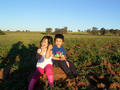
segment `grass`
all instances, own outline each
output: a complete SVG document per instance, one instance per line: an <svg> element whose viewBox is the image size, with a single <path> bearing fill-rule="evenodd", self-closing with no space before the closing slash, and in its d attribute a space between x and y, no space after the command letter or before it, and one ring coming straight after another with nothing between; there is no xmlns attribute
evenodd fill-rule
<svg viewBox="0 0 120 90"><path fill-rule="evenodd" d="M89 33L85 32L68 32L68 34L77 35L75 34L80 35L87 35Z"/></svg>
<svg viewBox="0 0 120 90"><path fill-rule="evenodd" d="M113 87L111 86L114 82L120 84L120 76L119 72L120 64L120 37L116 36L96 36L84 35L80 33L70 33L65 35L65 39L64 46L67 52L67 58L73 62L76 66L78 69L79 74L83 75L85 76L80 77L80 81L89 84L89 86L93 86L95 88L99 88L97 84L102 82L105 86L104 88L109 89L110 85L112 88L119 88L119 86ZM36 63L35 58L36 50L39 46L39 43L41 39L44 35L39 32L6 32L6 35L0 35L0 68L8 69L9 71L9 77L6 78L4 82L1 83L1 88L2 90L6 89L19 90L19 89L26 90L28 85L28 76L29 76L31 72L35 71L35 67ZM100 74L101 75L105 77L101 80L99 78ZM83 87L79 86L76 88L91 88L89 87ZM60 87L56 86L55 86L56 90L61 88ZM74 88L74 86L70 87L68 87L70 90ZM88 77L86 76L93 76L93 78ZM97 81L95 85L94 84L96 78L96 82ZM52 37L54 37L53 34ZM83 33L86 34L88 33Z"/></svg>

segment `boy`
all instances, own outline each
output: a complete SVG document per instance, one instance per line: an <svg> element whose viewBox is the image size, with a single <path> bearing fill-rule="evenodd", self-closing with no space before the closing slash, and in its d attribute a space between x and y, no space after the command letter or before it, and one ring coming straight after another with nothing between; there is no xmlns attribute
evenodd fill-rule
<svg viewBox="0 0 120 90"><path fill-rule="evenodd" d="M53 52L53 58L52 56L53 61L53 65L54 65L61 68L66 74L69 78L76 78L77 77L77 73L76 68L73 63L67 60L66 59L66 52L62 45L63 45L64 41L64 36L61 34L56 34L54 39L55 45L54 45L52 50Z"/></svg>

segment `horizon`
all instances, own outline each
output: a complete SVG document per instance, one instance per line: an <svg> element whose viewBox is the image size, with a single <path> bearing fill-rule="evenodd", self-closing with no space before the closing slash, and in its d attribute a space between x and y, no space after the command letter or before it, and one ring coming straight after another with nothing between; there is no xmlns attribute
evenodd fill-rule
<svg viewBox="0 0 120 90"><path fill-rule="evenodd" d="M62 28L66 26L68 27L68 30L71 30L76 33L79 28L82 31L84 31L93 27L97 27L99 29L103 27L106 29L120 29L120 17L119 19L120 13L120 7L119 5L120 1L118 0L99 0L101 1L96 0L92 1L88 0L64 0L59 0L61 1L55 0L51 1L47 0L39 0L41 1L35 0L37 1L29 0L19 0L21 1L15 0L11 1L7 0L3 0L5 1L1 1L0 12L1 10L1 14L0 21L1 19L0 25L0 29L3 30L9 30L13 31L20 30L41 31L45 31L45 29L51 27L53 30L53 32L55 28Z"/></svg>

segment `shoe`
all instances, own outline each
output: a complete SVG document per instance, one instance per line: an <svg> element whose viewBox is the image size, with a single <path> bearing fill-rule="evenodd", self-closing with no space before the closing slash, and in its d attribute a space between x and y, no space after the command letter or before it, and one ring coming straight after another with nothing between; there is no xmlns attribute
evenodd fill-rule
<svg viewBox="0 0 120 90"><path fill-rule="evenodd" d="M49 84L49 87L52 88L55 86L53 84Z"/></svg>
<svg viewBox="0 0 120 90"><path fill-rule="evenodd" d="M77 73L73 73L73 74L75 78L81 76L81 75Z"/></svg>
<svg viewBox="0 0 120 90"><path fill-rule="evenodd" d="M73 76L71 73L67 75L69 77L67 78L73 79L74 78L74 74Z"/></svg>

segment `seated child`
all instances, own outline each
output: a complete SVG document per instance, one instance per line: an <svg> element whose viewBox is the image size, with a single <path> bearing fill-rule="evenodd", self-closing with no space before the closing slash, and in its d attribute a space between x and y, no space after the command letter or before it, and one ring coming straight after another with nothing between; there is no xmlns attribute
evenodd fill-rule
<svg viewBox="0 0 120 90"><path fill-rule="evenodd" d="M37 63L36 68L37 66L36 71L33 76L32 79L29 84L28 90L33 90L35 84L40 77L44 72L45 71L46 76L47 74L48 82L51 88L53 85L53 72L52 68L53 70L52 61L52 45L53 41L52 37L48 36L44 36L41 41L40 44L41 47L37 50L36 59L38 60Z"/></svg>
<svg viewBox="0 0 120 90"><path fill-rule="evenodd" d="M76 67L74 65L71 61L66 60L66 52L63 46L62 46L64 42L64 36L61 34L56 34L54 39L55 45L54 45L52 50L53 52L53 58L52 56L53 61L53 65L60 67L66 74L69 78L73 78L77 77L78 74L77 73Z"/></svg>

